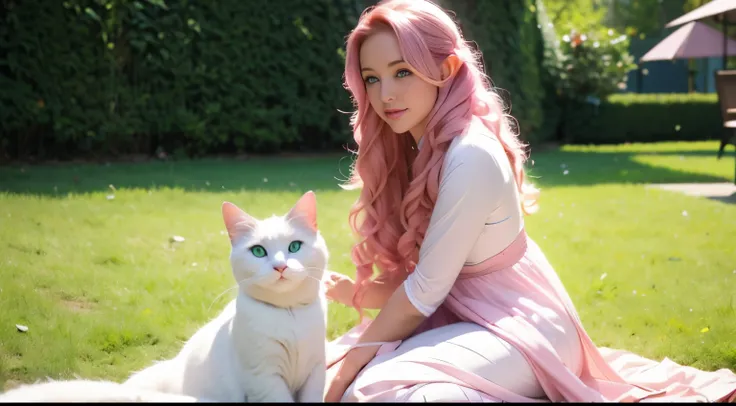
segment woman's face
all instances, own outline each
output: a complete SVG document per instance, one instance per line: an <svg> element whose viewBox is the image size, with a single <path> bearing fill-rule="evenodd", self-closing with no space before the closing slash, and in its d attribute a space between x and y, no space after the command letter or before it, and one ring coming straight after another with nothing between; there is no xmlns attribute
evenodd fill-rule
<svg viewBox="0 0 736 406"><path fill-rule="evenodd" d="M383 29L376 32L365 39L360 50L360 56L361 74L364 81L369 101L372 107L383 120L391 127L393 131L399 134L409 131L417 142L424 134L429 114L435 104L438 93L438 88L413 74L408 64L403 61L397 38L391 29Z"/></svg>

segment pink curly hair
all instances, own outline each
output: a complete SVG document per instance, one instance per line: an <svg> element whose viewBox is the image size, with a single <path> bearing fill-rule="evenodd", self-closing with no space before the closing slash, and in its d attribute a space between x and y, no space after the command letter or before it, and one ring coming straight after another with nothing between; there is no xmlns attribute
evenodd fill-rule
<svg viewBox="0 0 736 406"><path fill-rule="evenodd" d="M440 172L446 151L454 137L464 132L476 116L501 142L514 170L525 213L533 211L539 191L525 183L524 163L526 159L525 146L513 131L503 110L503 101L493 90L482 70L478 55L468 45L454 22L440 7L426 0L387 0L365 10L347 40L345 86L351 93L356 110L350 119L358 149L349 184L342 186L347 189L362 188L359 198L350 211L349 220L352 229L362 238L352 249L352 259L357 268L353 305L362 314L360 300L376 266L380 273L375 280L384 281L398 277L403 278L416 267L419 252L438 193ZM421 149L417 152L410 134L396 134L377 114L369 104L360 70L359 52L362 42L377 29L391 29L397 37L401 53L413 72L424 80L439 86L437 102L431 111ZM451 54L457 56L462 64L455 75L442 82L440 66Z"/></svg>

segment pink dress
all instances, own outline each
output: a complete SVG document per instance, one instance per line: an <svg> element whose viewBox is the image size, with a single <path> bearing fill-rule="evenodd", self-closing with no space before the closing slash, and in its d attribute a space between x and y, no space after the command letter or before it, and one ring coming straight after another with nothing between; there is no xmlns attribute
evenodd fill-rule
<svg viewBox="0 0 736 406"><path fill-rule="evenodd" d="M468 231L473 235L469 245L488 247L494 243L482 240L485 228L499 224L496 241L516 230L496 254L481 261L466 261L452 273L451 252L432 258L439 245L455 243L460 235L441 244L449 229L439 231L443 220L462 223L464 218L453 218L451 206L457 208L462 200L446 191L444 204L441 190L436 207L447 206L441 215L433 216L425 241L432 248L422 249L414 280L408 279L405 287L412 303L429 317L412 336L458 322L474 323L509 344L526 361L543 392L542 397L518 393L507 385L498 385L456 362L426 356L427 352L418 351L400 354L401 342L387 343L381 346L376 359L381 358L380 364L369 364L357 377L343 400L374 402L412 401L412 394L427 384L445 383L473 394L467 400L519 402L688 401L736 401L736 374L726 369L710 372L679 365L667 359L658 362L624 351L596 347L584 329L573 304L560 279L538 246L524 231L522 221L504 212L503 207L513 207L513 192L505 194L512 204L504 204L503 199L490 203L491 209L483 214L483 226ZM454 143L448 155L443 173L451 172L468 177L462 170L451 170L453 160L464 163L472 162L475 152L485 150L497 166L504 161L503 150L475 136L470 135ZM371 321L367 320L327 345L328 369L340 360ZM491 174L492 190L506 190L503 185L514 184L509 170L500 165L502 176L495 180L490 168L484 168L482 173ZM462 256L470 258L479 253L467 248ZM445 267L449 277L439 275L436 267ZM475 208L470 204L461 211L465 213ZM437 237L430 235L434 226ZM479 170L470 164L466 169ZM489 344L477 343L479 348ZM462 148L471 143L473 148Z"/></svg>

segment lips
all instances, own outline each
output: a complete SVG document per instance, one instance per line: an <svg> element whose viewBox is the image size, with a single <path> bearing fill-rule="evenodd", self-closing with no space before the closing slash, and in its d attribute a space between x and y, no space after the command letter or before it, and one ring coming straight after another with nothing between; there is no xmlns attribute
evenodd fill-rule
<svg viewBox="0 0 736 406"><path fill-rule="evenodd" d="M384 111L387 117L388 118L394 120L398 119L408 110L406 109L388 109Z"/></svg>

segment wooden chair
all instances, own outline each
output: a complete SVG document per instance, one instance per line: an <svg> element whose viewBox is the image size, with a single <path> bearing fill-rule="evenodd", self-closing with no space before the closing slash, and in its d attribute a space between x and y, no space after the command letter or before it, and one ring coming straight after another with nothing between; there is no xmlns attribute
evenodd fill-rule
<svg viewBox="0 0 736 406"><path fill-rule="evenodd" d="M731 144L736 147L736 70L722 70L716 72L716 88L722 115L723 125L723 130L720 147L717 156L719 160L722 156L726 145ZM735 168L734 182L736 185L736 170Z"/></svg>

